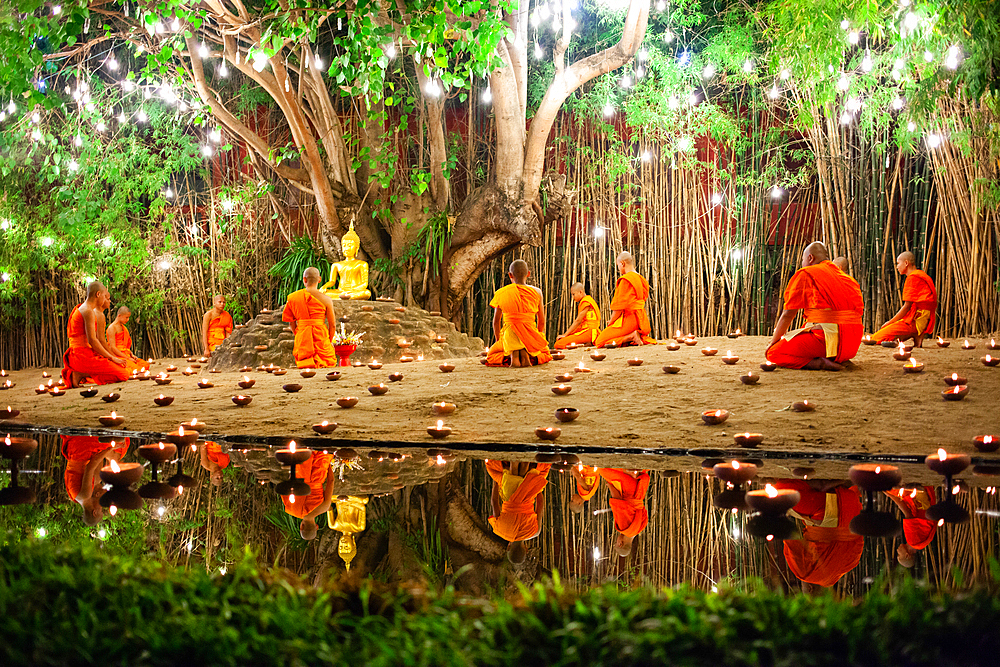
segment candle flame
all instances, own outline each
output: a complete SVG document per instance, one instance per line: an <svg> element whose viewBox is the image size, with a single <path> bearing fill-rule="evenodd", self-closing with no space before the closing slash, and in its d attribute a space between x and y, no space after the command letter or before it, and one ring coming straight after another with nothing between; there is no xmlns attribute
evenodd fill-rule
<svg viewBox="0 0 1000 667"><path fill-rule="evenodd" d="M990 355L988 353L985 357L985 361L988 363L992 361L992 359Z"/></svg>
<svg viewBox="0 0 1000 667"><path fill-rule="evenodd" d="M770 498L774 498L778 496L778 491L772 484L768 483L765 488L766 495Z"/></svg>
<svg viewBox="0 0 1000 667"><path fill-rule="evenodd" d="M737 460L733 460L732 463L732 467L735 471L740 469L740 462Z"/></svg>
<svg viewBox="0 0 1000 667"><path fill-rule="evenodd" d="M956 484L956 485L953 486L952 491L952 495L957 495L960 491L960 486Z"/></svg>
<svg viewBox="0 0 1000 667"><path fill-rule="evenodd" d="M993 441L993 437L991 436L985 436L983 440L984 444L991 444Z"/></svg>
<svg viewBox="0 0 1000 667"><path fill-rule="evenodd" d="M436 428L439 429L443 428L443 422L442 420L438 420L437 423Z"/></svg>
<svg viewBox="0 0 1000 667"><path fill-rule="evenodd" d="M424 360L424 356L422 354L417 356L417 361L422 361Z"/></svg>
<svg viewBox="0 0 1000 667"><path fill-rule="evenodd" d="M990 340L990 344L991 346L995 346L996 344L994 339L992 337Z"/></svg>
<svg viewBox="0 0 1000 667"><path fill-rule="evenodd" d="M740 328L737 328L736 332L734 332L738 335L741 335L742 333Z"/></svg>
<svg viewBox="0 0 1000 667"><path fill-rule="evenodd" d="M898 495L901 499L903 497L904 493L904 488L903 490L902 488L898 490Z"/></svg>
<svg viewBox="0 0 1000 667"><path fill-rule="evenodd" d="M115 411L112 411L110 416L111 416L112 419L115 419L117 416Z"/></svg>
<svg viewBox="0 0 1000 667"><path fill-rule="evenodd" d="M294 493L293 493L289 495L289 502L294 504L296 499Z"/></svg>
<svg viewBox="0 0 1000 667"><path fill-rule="evenodd" d="M715 416L717 417L721 417L723 413L723 411L722 410L718 410L715 412Z"/></svg>
<svg viewBox="0 0 1000 667"><path fill-rule="evenodd" d="M444 465L446 462L442 455L438 454L437 457L436 461L438 465Z"/></svg>
<svg viewBox="0 0 1000 667"><path fill-rule="evenodd" d="M942 343L944 342L943 338L939 336L937 339L938 343Z"/></svg>
<svg viewBox="0 0 1000 667"><path fill-rule="evenodd" d="M158 443L159 449L163 450L165 449L165 445L162 441Z"/></svg>
<svg viewBox="0 0 1000 667"><path fill-rule="evenodd" d="M953 373L951 377L951 378L953 381L957 381L958 379L957 373Z"/></svg>
<svg viewBox="0 0 1000 667"><path fill-rule="evenodd" d="M774 537L772 534L770 534L766 536L766 540L769 542L773 541Z"/></svg>
<svg viewBox="0 0 1000 667"><path fill-rule="evenodd" d="M184 490L184 489L183 485L178 485L177 489L178 493L178 495L182 495Z"/></svg>
<svg viewBox="0 0 1000 667"><path fill-rule="evenodd" d="M578 368L582 369L585 367L583 361L580 361L577 367Z"/></svg>
<svg viewBox="0 0 1000 667"><path fill-rule="evenodd" d="M945 524L944 519L939 519L937 525L939 527L941 527Z"/></svg>
<svg viewBox="0 0 1000 667"><path fill-rule="evenodd" d="M182 424L180 427L179 425L178 432L179 436L184 436L185 434L184 428Z"/></svg>
<svg viewBox="0 0 1000 667"><path fill-rule="evenodd" d="M734 356L731 350L727 350L727 354L726 356L730 357Z"/></svg>
<svg viewBox="0 0 1000 667"><path fill-rule="evenodd" d="M111 505L109 508L109 512L111 516L115 516L117 513L118 509L116 505Z"/></svg>
<svg viewBox="0 0 1000 667"><path fill-rule="evenodd" d="M296 451L296 444L294 440L291 440L289 444L289 451L293 453Z"/></svg>
<svg viewBox="0 0 1000 667"><path fill-rule="evenodd" d="M964 346L967 347L970 345L969 341L966 339L964 342Z"/></svg>
<svg viewBox="0 0 1000 667"><path fill-rule="evenodd" d="M947 458L947 453L943 448L939 448L937 453L940 461L945 461Z"/></svg>
<svg viewBox="0 0 1000 667"><path fill-rule="evenodd" d="M196 444L192 443L190 446L192 451L193 452L197 451L197 447Z"/></svg>
<svg viewBox="0 0 1000 667"><path fill-rule="evenodd" d="M112 470L112 472L116 473L120 473L121 469L117 462L113 458L110 462L110 466Z"/></svg>
<svg viewBox="0 0 1000 667"><path fill-rule="evenodd" d="M323 420L320 425L323 427L329 426L327 425L329 424L328 420Z"/></svg>
<svg viewBox="0 0 1000 667"><path fill-rule="evenodd" d="M915 487L913 490L912 488L911 495L910 493L911 498L915 498L917 495L918 491ZM901 496L902 494L902 489L901 491Z"/></svg>
<svg viewBox="0 0 1000 667"><path fill-rule="evenodd" d="M905 365L909 367L915 367L919 366L919 362L914 358L911 357L911 358Z"/></svg>
<svg viewBox="0 0 1000 667"><path fill-rule="evenodd" d="M875 470L875 474L880 474L881 469L880 466L876 466Z"/></svg>
<svg viewBox="0 0 1000 667"><path fill-rule="evenodd" d="M43 391L45 390L45 386L44 384L40 384L38 388L39 390Z"/></svg>
<svg viewBox="0 0 1000 667"><path fill-rule="evenodd" d="M245 382L249 382L250 378L246 375L243 376L243 381Z"/></svg>

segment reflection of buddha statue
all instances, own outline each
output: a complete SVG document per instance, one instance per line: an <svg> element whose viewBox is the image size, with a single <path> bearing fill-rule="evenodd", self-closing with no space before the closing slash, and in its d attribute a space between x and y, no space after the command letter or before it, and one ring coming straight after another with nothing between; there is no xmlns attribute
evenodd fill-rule
<svg viewBox="0 0 1000 667"><path fill-rule="evenodd" d="M367 300L371 298L371 293L368 287L368 263L356 258L360 245L360 239L351 223L349 230L341 239L345 260L332 264L330 278L321 288L333 298L345 298L353 300Z"/></svg>
<svg viewBox="0 0 1000 667"><path fill-rule="evenodd" d="M332 508L328 512L328 524L332 530L339 531L343 533L338 545L338 553L345 563L347 569L349 572L351 562L356 554L356 548L354 534L364 531L366 527L366 505L369 501L369 497L345 496L340 496L335 500L336 512L335 516Z"/></svg>

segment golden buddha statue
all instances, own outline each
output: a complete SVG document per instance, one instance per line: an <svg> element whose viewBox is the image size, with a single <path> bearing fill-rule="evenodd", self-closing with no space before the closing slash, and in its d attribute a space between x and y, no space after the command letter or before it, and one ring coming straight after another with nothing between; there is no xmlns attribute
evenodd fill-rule
<svg viewBox="0 0 1000 667"><path fill-rule="evenodd" d="M332 265L329 281L320 287L334 299L367 300L371 298L371 293L368 287L368 262L355 258L360 248L360 238L354 230L353 221L348 231L341 239L342 248L345 259Z"/></svg>
<svg viewBox="0 0 1000 667"><path fill-rule="evenodd" d="M356 554L356 547L354 534L364 531L366 527L366 505L369 501L369 497L347 496L338 496L335 502L336 516L333 509L328 510L327 521L331 529L342 532L343 534L338 544L338 552L349 572L351 563Z"/></svg>

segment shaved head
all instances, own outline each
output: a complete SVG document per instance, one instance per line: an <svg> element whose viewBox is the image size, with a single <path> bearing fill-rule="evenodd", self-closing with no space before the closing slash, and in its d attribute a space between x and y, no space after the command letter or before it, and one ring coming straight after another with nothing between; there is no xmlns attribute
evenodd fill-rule
<svg viewBox="0 0 1000 667"><path fill-rule="evenodd" d="M623 268L623 273L634 268L634 259L631 253L624 251L618 255L615 263Z"/></svg>
<svg viewBox="0 0 1000 667"><path fill-rule="evenodd" d="M516 541L509 544L507 552L508 560L515 565L523 563L526 559L526 549L522 541Z"/></svg>
<svg viewBox="0 0 1000 667"><path fill-rule="evenodd" d="M120 306L117 312L117 315L120 316L127 314L131 314L131 312L130 308L124 305Z"/></svg>
<svg viewBox="0 0 1000 667"><path fill-rule="evenodd" d="M87 284L87 298L89 299L99 295L106 289L103 284L96 280L94 280Z"/></svg>
<svg viewBox="0 0 1000 667"><path fill-rule="evenodd" d="M832 261L842 272L847 273L848 265L847 258L843 256L838 256Z"/></svg>
<svg viewBox="0 0 1000 667"><path fill-rule="evenodd" d="M321 275L319 271L316 267L309 267L304 271L303 278L306 284L310 286L317 284L321 278Z"/></svg>
<svg viewBox="0 0 1000 667"><path fill-rule="evenodd" d="M897 258L897 262L906 262L912 265L916 265L916 257L912 252L908 251L903 251Z"/></svg>
<svg viewBox="0 0 1000 667"><path fill-rule="evenodd" d="M512 262L509 267L509 273L516 283L523 283L527 278L529 274L529 269L527 264L524 260L518 259Z"/></svg>
<svg viewBox="0 0 1000 667"><path fill-rule="evenodd" d="M829 255L825 245L822 242L816 241L809 244L805 249L803 253L802 262L803 267L809 266L820 263L829 259Z"/></svg>
<svg viewBox="0 0 1000 667"><path fill-rule="evenodd" d="M583 292L584 290L584 286L582 282L576 282L571 286L570 291L573 292L578 292L576 291Z"/></svg>

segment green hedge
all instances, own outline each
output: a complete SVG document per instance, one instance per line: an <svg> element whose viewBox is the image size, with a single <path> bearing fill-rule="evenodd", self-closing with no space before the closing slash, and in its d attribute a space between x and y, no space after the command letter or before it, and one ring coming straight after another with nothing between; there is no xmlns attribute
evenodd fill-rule
<svg viewBox="0 0 1000 667"><path fill-rule="evenodd" d="M644 665L977 665L996 664L1000 653L1000 602L987 590L945 595L904 579L856 603L827 596L781 595L760 587L752 592L725 588L716 594L690 590L620 590L610 585L577 595L561 589L558 580L523 591L516 601L472 600L447 593L394 592L371 584L314 589L291 577L257 571L249 559L224 575L113 556L94 546L64 546L45 540L0 547L0 665L87 664L255 664L424 665Z"/></svg>

